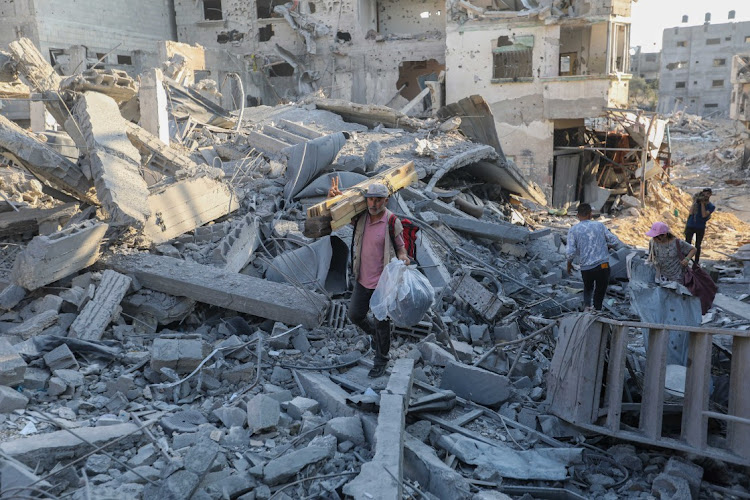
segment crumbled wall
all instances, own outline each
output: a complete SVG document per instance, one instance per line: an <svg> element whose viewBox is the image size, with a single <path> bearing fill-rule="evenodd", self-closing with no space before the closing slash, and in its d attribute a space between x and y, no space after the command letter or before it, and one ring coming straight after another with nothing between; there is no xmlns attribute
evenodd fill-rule
<svg viewBox="0 0 750 500"><path fill-rule="evenodd" d="M258 18L257 0L222 0L223 20L204 21L203 4L194 0L175 0L178 41L192 44L197 43L209 49L227 50L243 78L246 96L260 97L263 104L272 104L301 95L299 83L295 77L268 75L269 65L282 60L276 48L277 44L294 56L313 81L313 86L331 97L362 103L386 104L397 94L400 64L404 61L435 60L442 65L445 60L445 45L443 32L421 37L416 36L443 22L444 15L421 18L419 13L438 9L440 2L416 0L388 2L392 28L396 29L395 19L411 19L420 22L410 27L410 33L377 32L377 1L373 0L320 0L299 2L301 12L312 20L329 27L329 33L315 39L316 53L310 54L303 39L282 16ZM410 24L399 21L402 30L408 28ZM403 35L412 35L410 40L397 40ZM220 67L210 67L214 74Z"/></svg>

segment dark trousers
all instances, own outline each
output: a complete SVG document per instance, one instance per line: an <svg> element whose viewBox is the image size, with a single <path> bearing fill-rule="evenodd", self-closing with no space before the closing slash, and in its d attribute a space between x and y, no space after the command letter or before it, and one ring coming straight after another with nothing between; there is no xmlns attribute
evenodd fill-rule
<svg viewBox="0 0 750 500"><path fill-rule="evenodd" d="M685 227L685 241L692 244L693 235L695 235L695 246L697 251L694 257L694 262L699 262L699 257L700 259L702 241L705 234L705 228Z"/></svg>
<svg viewBox="0 0 750 500"><path fill-rule="evenodd" d="M603 268L601 265L593 269L581 271L584 287L583 303L585 307L590 306L593 293L593 308L599 312L602 308L603 300L605 296L608 285L610 273L609 267Z"/></svg>
<svg viewBox="0 0 750 500"><path fill-rule="evenodd" d="M355 282L353 292L349 303L348 314L350 321L372 337L375 351L374 363L376 367L384 365L388 362L388 354L390 347L390 322L387 320L379 321L372 317L368 317L370 299L375 289L368 289L362 286L359 282Z"/></svg>

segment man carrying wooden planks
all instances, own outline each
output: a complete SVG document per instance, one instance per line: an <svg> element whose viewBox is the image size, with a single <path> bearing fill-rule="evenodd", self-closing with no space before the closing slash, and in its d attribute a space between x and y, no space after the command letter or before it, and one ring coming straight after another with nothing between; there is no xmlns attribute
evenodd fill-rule
<svg viewBox="0 0 750 500"><path fill-rule="evenodd" d="M410 263L402 236L403 226L396 216L391 237L388 223L391 213L386 207L389 196L388 188L383 183L374 183L369 185L364 195L367 202L367 211L351 220L354 227L353 248L353 272L355 283L348 309L348 318L357 326L372 337L375 351L374 366L367 375L372 378L380 377L385 373L390 345L390 323L388 319L381 321L367 315L370 309L370 299L377 286L383 269L392 258L397 257L408 265ZM338 186L338 178L333 178L328 196L333 197L342 194Z"/></svg>

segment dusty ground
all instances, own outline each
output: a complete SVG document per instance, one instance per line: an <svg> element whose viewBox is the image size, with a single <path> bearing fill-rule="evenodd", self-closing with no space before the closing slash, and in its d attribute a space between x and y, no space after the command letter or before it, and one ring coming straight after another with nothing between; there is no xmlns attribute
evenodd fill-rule
<svg viewBox="0 0 750 500"><path fill-rule="evenodd" d="M682 117L672 125L673 168L670 183L652 182L646 209L630 210L632 214L619 217L610 224L611 229L623 242L645 248L649 242L645 234L653 222L660 221L666 222L676 235L682 235L692 199L692 194L705 187L710 187L713 191L712 201L717 209L708 224L703 246L703 257L710 259L723 260L743 244L750 243L750 171L740 169L743 139L740 125L730 120L702 120L696 117Z"/></svg>

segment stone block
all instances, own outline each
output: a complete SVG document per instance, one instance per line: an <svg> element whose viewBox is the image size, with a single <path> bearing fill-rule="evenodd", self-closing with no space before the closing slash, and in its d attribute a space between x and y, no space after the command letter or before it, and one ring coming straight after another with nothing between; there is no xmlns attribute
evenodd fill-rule
<svg viewBox="0 0 750 500"><path fill-rule="evenodd" d="M268 485L272 486L283 483L293 477L306 466L322 461L328 457L328 451L325 447L309 446L304 448L287 453L276 459L272 460L265 465L263 473L264 481Z"/></svg>
<svg viewBox="0 0 750 500"><path fill-rule="evenodd" d="M258 394L251 399L247 404L247 419L249 428L255 433L261 431L275 428L278 425L280 417L280 405L278 401L263 394Z"/></svg>
<svg viewBox="0 0 750 500"><path fill-rule="evenodd" d="M288 415L295 419L300 419L305 412L318 413L320 407L318 402L312 399L298 396L286 403L286 410Z"/></svg>
<svg viewBox="0 0 750 500"><path fill-rule="evenodd" d="M102 278L93 299L88 302L70 327L69 336L86 340L100 340L106 327L113 321L120 311L120 303L130 287L132 278L108 269L104 271Z"/></svg>
<svg viewBox="0 0 750 500"><path fill-rule="evenodd" d="M0 386L0 413L8 413L18 409L24 409L30 400L18 391L6 386Z"/></svg>
<svg viewBox="0 0 750 500"><path fill-rule="evenodd" d="M484 324L475 324L469 326L469 333L471 340L472 344L477 345L481 345L485 344L490 341L488 325Z"/></svg>
<svg viewBox="0 0 750 500"><path fill-rule="evenodd" d="M206 347L201 339L183 338L162 338L155 339L152 345L151 368L157 372L163 367L168 367L180 373L190 373L197 367L208 353Z"/></svg>
<svg viewBox="0 0 750 500"><path fill-rule="evenodd" d="M299 371L298 376L299 380L306 393L309 397L318 401L323 409L335 416L352 416L356 414L355 410L347 405L347 401L348 393L338 385L331 381L329 377L320 373Z"/></svg>
<svg viewBox="0 0 750 500"><path fill-rule="evenodd" d="M47 394L51 396L58 396L62 394L67 390L67 386L63 380L54 376L49 379L48 383Z"/></svg>
<svg viewBox="0 0 750 500"><path fill-rule="evenodd" d="M70 369L77 370L79 369L79 365L74 355L66 344L64 343L44 355L43 358L48 368L53 371L60 369Z"/></svg>
<svg viewBox="0 0 750 500"><path fill-rule="evenodd" d="M458 396L486 406L497 406L509 399L512 393L509 378L496 374L480 368L458 363L449 363L443 373L441 379L440 388L451 390Z"/></svg>
<svg viewBox="0 0 750 500"><path fill-rule="evenodd" d="M671 457L664 468L664 473L681 478L687 481L690 487L692 498L699 498L699 491L704 471L703 467L688 461L675 457Z"/></svg>
<svg viewBox="0 0 750 500"><path fill-rule="evenodd" d="M83 374L76 370L65 369L53 370L53 375L58 378L62 380L68 387L73 387L73 388L82 386L84 382L84 378Z"/></svg>
<svg viewBox="0 0 750 500"><path fill-rule="evenodd" d="M51 376L49 370L32 367L27 367L25 371L23 383L23 387L28 390L39 390L44 389Z"/></svg>
<svg viewBox="0 0 750 500"><path fill-rule="evenodd" d="M236 407L220 407L213 411L213 415L221 421L224 426L228 428L235 427L243 427L247 420L247 413L241 409Z"/></svg>
<svg viewBox="0 0 750 500"><path fill-rule="evenodd" d="M221 373L221 379L231 384L237 384L245 382L249 382L254 378L256 363L252 362L238 365Z"/></svg>
<svg viewBox="0 0 750 500"><path fill-rule="evenodd" d="M365 441L362 424L359 417L355 416L353 417L337 417L329 420L326 424L325 429L325 433L335 436L339 443L345 441L350 441L356 445L363 445Z"/></svg>
<svg viewBox="0 0 750 500"><path fill-rule="evenodd" d="M439 366L445 366L452 362L456 361L453 355L438 345L430 342L421 342L418 347L424 361L430 365Z"/></svg>
<svg viewBox="0 0 750 500"><path fill-rule="evenodd" d="M58 318L58 313L51 311L45 311L30 318L25 322L11 328L7 331L7 335L13 335L18 336L26 340L34 336L39 334L47 328L55 324Z"/></svg>
<svg viewBox="0 0 750 500"><path fill-rule="evenodd" d="M10 311L17 306L26 296L26 290L22 287L16 284L10 284L1 291L0 292L0 310Z"/></svg>
<svg viewBox="0 0 750 500"><path fill-rule="evenodd" d="M0 337L0 385L9 386L17 386L23 382L27 366L24 360L16 351L10 343L4 338Z"/></svg>
<svg viewBox="0 0 750 500"><path fill-rule="evenodd" d="M207 422L207 420L202 413L196 410L185 410L165 417L161 419L160 424L161 426L167 434L171 434L175 432L184 433L190 433L198 431L198 426Z"/></svg>
<svg viewBox="0 0 750 500"><path fill-rule="evenodd" d="M681 477L666 473L660 473L653 481L651 489L651 494L655 497L661 500L682 500L698 498L693 496L691 490L689 482L685 479Z"/></svg>
<svg viewBox="0 0 750 500"><path fill-rule="evenodd" d="M495 343L515 340L520 334L520 330L517 323L515 321L509 324L497 325L495 326L492 332L492 338Z"/></svg>

